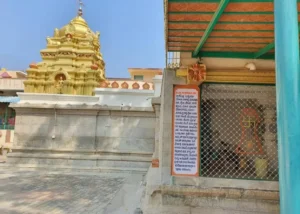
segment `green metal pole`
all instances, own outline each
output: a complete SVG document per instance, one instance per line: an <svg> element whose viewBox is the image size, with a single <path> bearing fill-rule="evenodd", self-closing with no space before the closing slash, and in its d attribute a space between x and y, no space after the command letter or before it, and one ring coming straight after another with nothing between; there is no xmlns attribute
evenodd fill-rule
<svg viewBox="0 0 300 214"><path fill-rule="evenodd" d="M278 145L279 149L278 153L279 159L279 176L280 198L280 214L300 214L300 87L299 52L298 14L297 11L297 0L274 0L275 30L275 42L276 78L277 113L278 135Z"/></svg>

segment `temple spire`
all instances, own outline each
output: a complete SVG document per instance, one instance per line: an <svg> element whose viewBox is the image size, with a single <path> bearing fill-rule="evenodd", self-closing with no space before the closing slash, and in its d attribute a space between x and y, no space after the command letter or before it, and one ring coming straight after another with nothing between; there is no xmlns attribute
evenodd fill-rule
<svg viewBox="0 0 300 214"><path fill-rule="evenodd" d="M83 0L78 0L79 3L78 16L82 16L83 15L83 11L82 8L84 5L82 1Z"/></svg>

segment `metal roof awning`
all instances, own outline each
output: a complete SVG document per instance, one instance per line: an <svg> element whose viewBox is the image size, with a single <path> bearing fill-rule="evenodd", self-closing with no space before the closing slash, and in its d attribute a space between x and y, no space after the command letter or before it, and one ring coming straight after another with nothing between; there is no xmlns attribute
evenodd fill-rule
<svg viewBox="0 0 300 214"><path fill-rule="evenodd" d="M0 96L0 103L18 103L20 100L20 98L16 96Z"/></svg>
<svg viewBox="0 0 300 214"><path fill-rule="evenodd" d="M166 50L169 52L190 52L193 57L211 57L232 58L255 59L274 59L274 9L273 0L165 0L165 22ZM300 9L300 5L298 2L298 9Z"/></svg>

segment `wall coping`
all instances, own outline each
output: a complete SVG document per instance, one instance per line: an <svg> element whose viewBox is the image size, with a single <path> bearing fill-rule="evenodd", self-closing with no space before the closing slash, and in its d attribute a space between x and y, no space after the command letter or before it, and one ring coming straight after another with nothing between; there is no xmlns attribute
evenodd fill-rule
<svg viewBox="0 0 300 214"><path fill-rule="evenodd" d="M104 94L122 95L126 95L143 96L153 96L154 94L154 90L149 90L131 89L127 89L109 88L96 88L94 91L96 96Z"/></svg>
<svg viewBox="0 0 300 214"><path fill-rule="evenodd" d="M59 102L59 103L66 104L85 104L83 103L90 104L95 104L99 101L99 97L93 96L73 95L59 94L55 94L35 93L28 93L18 92L17 95L18 95L20 99L20 103L28 103L26 102L35 103L48 103L55 104Z"/></svg>
<svg viewBox="0 0 300 214"><path fill-rule="evenodd" d="M113 106L94 104L88 104L90 105L84 104L59 104L55 103L51 104L45 102L43 103L31 103L28 102L24 103L12 103L8 106L15 109L27 108L30 109L30 108L35 109L55 109L76 110L81 110L108 111L116 111L137 112L152 112L154 111L152 107L139 107L119 106Z"/></svg>

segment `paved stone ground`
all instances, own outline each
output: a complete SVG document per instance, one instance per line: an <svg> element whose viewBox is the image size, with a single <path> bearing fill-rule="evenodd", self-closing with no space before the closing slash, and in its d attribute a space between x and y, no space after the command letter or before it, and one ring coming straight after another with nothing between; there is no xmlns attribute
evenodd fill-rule
<svg viewBox="0 0 300 214"><path fill-rule="evenodd" d="M140 185L143 176L139 174L138 175L130 174L94 173L79 172L75 173L52 172L38 171L13 171L0 168L0 214L44 214L42 213L64 214L70 213L71 214L81 213L94 214L104 214L121 213L119 214L133 213L133 211L138 205L138 201L141 195L136 194ZM124 197L131 198L131 201L125 201Z"/></svg>

